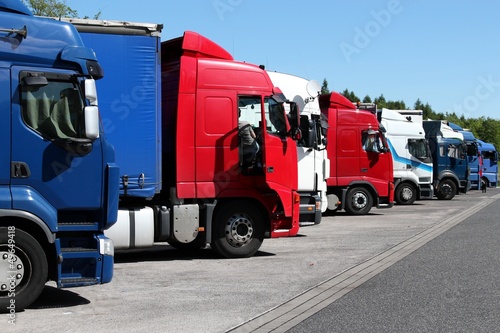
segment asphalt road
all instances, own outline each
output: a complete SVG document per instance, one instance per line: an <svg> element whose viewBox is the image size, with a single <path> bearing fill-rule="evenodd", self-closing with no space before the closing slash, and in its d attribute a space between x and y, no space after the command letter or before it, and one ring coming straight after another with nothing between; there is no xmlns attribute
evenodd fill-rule
<svg viewBox="0 0 500 333"><path fill-rule="evenodd" d="M498 217L499 206L497 201L474 214L368 281L286 332L292 333L305 332L343 332L399 332L500 332L500 225Z"/></svg>
<svg viewBox="0 0 500 333"><path fill-rule="evenodd" d="M395 206L391 209L373 210L369 215L354 217L343 214L324 216L321 225L302 227L298 237L267 239L255 257L244 259L220 259L209 250L193 254L182 253L165 244L147 250L117 253L113 281L105 285L59 290L49 283L37 302L27 310L17 313L15 325L9 324L6 314L0 325L3 332L283 332L493 332L500 324L499 284L494 278L500 274L497 239L500 231L498 220L500 189L489 189L486 195L477 190L455 197L452 201L425 200L411 206Z"/></svg>

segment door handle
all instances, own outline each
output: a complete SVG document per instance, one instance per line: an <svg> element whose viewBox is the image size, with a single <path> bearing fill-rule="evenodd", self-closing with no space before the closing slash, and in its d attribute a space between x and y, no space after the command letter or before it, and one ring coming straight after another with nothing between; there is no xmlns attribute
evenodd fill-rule
<svg viewBox="0 0 500 333"><path fill-rule="evenodd" d="M26 163L22 162L12 162L11 165L11 178L26 178L30 177L31 173L29 167Z"/></svg>

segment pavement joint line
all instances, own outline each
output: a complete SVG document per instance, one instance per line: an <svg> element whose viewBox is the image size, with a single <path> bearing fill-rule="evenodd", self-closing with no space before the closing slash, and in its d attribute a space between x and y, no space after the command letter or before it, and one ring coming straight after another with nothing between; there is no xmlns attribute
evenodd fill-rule
<svg viewBox="0 0 500 333"><path fill-rule="evenodd" d="M267 332L279 333L284 332L323 309L363 283L369 280L427 243L500 198L500 193L492 197L487 198L466 210L447 218L427 229L358 264L324 281L283 303L241 324L226 331L235 333L252 332L256 333Z"/></svg>

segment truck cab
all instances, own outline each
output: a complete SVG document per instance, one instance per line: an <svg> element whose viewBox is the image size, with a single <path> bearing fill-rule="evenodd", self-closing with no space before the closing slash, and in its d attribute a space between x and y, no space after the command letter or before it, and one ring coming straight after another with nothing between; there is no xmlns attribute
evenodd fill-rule
<svg viewBox="0 0 500 333"><path fill-rule="evenodd" d="M481 174L481 179L487 187L496 187L498 183L498 153L494 144L490 143L477 139L479 152L481 155L483 167Z"/></svg>
<svg viewBox="0 0 500 333"><path fill-rule="evenodd" d="M395 190L395 200L397 204L404 205L413 204L415 200L426 199L431 199L433 196L433 187L432 183L433 171L432 157L428 143L425 137L425 133L420 119L422 112L421 110L392 110L384 108L377 112L380 121L386 132L385 133L393 158Z"/></svg>
<svg viewBox="0 0 500 333"><path fill-rule="evenodd" d="M199 230L213 230L212 236L203 231L200 236L211 241L212 247L225 256L251 256L260 246L263 234L271 237L294 236L299 232L299 197L297 193L297 150L294 136L299 122L290 125L289 119L285 113L284 100L280 98L266 71L258 66L235 61L230 54L213 42L195 32L185 32L183 37L162 43L163 135L170 144L164 146L164 159L174 167L175 172L163 178L163 183L175 196L168 200L194 204L203 202L213 208L213 218L204 218L201 223L191 226ZM243 160L244 150L239 134L241 121L251 126L259 146L254 159L250 165ZM172 244L186 241L177 237L168 241ZM234 219L235 214L245 216L244 223L239 219ZM192 124L192 130L185 130L187 125Z"/></svg>
<svg viewBox="0 0 500 333"><path fill-rule="evenodd" d="M356 106L346 98L338 93L320 95L319 102L321 110L328 122L327 141L328 139L327 153L330 160L330 176L327 180L328 190L328 209L333 211L344 209L348 214L357 215L366 215L372 207L383 208L391 208L394 203L393 159L382 128L374 112L361 107Z"/></svg>
<svg viewBox="0 0 500 333"><path fill-rule="evenodd" d="M297 142L298 164L298 191L301 197L300 221L301 225L319 224L321 220L321 214L327 210L327 189L326 180L329 176L330 168L330 162L328 158L326 149L327 143L326 137L328 124L320 110L318 101L321 88L318 82L314 80L309 80L293 75L271 71L267 71L274 85L280 88L286 99L295 102L298 108L300 115L301 138Z"/></svg>
<svg viewBox="0 0 500 333"><path fill-rule="evenodd" d="M433 179L436 198L443 200L450 200L456 195L460 193L466 193L470 188L470 178L469 180L470 170L467 158L467 146L463 139L463 135L457 132L440 120L424 120L423 125L426 137L429 143L433 160Z"/></svg>
<svg viewBox="0 0 500 333"><path fill-rule="evenodd" d="M110 282L113 274L113 242L102 233L116 221L118 204L118 168L114 163L114 150L104 137L100 123L95 80L102 78L103 72L92 50L83 45L78 32L71 25L46 18L36 17L18 1L0 2L0 83L2 116L0 135L4 147L0 152L0 253L2 259L0 277L0 304L1 312L13 304L17 312L28 306L38 297L47 281L52 280L60 287L74 287ZM16 276L15 280L9 280L9 276Z"/></svg>

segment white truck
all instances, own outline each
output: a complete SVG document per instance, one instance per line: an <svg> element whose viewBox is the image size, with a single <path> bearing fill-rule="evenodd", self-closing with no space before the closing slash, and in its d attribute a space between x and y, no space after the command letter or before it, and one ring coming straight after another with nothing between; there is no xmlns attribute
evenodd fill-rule
<svg viewBox="0 0 500 333"><path fill-rule="evenodd" d="M418 199L432 199L433 195L433 166L431 154L422 123L422 116L423 112L420 110L392 110L383 108L379 112L379 119L386 131L386 135L393 158L395 191L394 198L397 204L404 205L412 204Z"/></svg>
<svg viewBox="0 0 500 333"><path fill-rule="evenodd" d="M300 225L316 224L320 223L321 217L321 213L326 211L328 205L326 192L327 190L326 180L329 176L330 167L326 149L326 131L328 124L323 118L319 105L318 99L321 89L320 84L314 80L308 80L298 76L272 71L267 71L274 85L280 89L287 99L296 103L300 112L301 122L302 138L298 143L297 147L298 153L298 191L301 197L300 221Z"/></svg>

